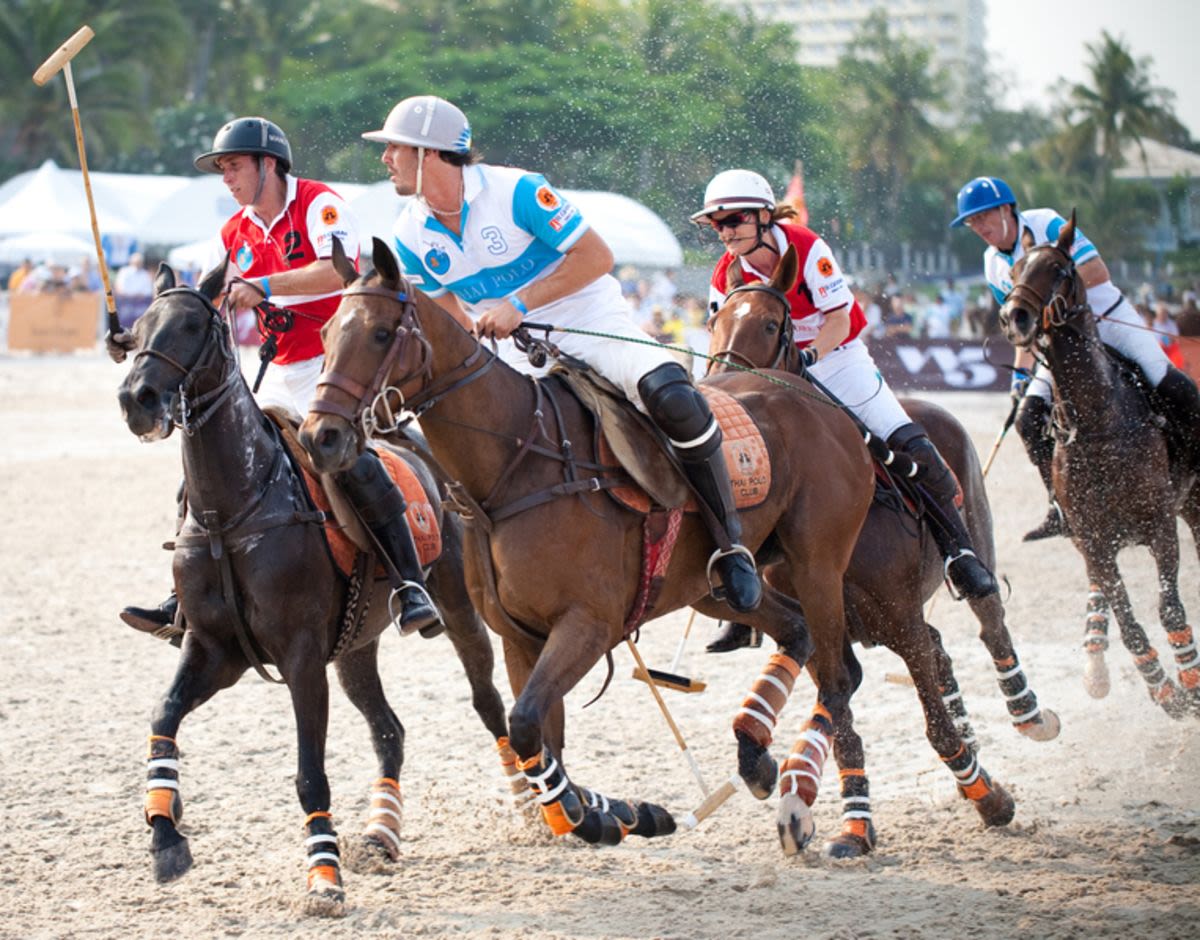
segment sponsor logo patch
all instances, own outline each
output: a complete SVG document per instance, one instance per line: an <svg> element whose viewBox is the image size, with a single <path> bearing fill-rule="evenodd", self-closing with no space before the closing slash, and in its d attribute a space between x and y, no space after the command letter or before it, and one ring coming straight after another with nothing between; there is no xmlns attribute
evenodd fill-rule
<svg viewBox="0 0 1200 940"><path fill-rule="evenodd" d="M569 204L563 206L551 219L548 224L551 229L557 232L562 230L566 224L576 217L577 213L575 206Z"/></svg>
<svg viewBox="0 0 1200 940"><path fill-rule="evenodd" d="M244 273L252 266L254 259L252 250L248 244L243 243L236 252L235 258L235 262L240 270Z"/></svg>
<svg viewBox="0 0 1200 940"><path fill-rule="evenodd" d="M826 257L821 257L817 263L817 270L822 276L829 277L833 272L834 268L831 260Z"/></svg>
<svg viewBox="0 0 1200 940"><path fill-rule="evenodd" d="M424 262L427 268L435 274L440 274L444 273L448 270L450 262L448 254L440 248L434 247L429 250L424 258Z"/></svg>
<svg viewBox="0 0 1200 940"><path fill-rule="evenodd" d="M560 206L560 200L557 194L547 185L541 185L536 192L536 199L540 207L548 211L552 211L556 209Z"/></svg>
<svg viewBox="0 0 1200 940"><path fill-rule="evenodd" d="M324 224L328 225L332 225L336 223L338 219L338 213L335 207L331 205L329 206L325 206L321 211L321 219Z"/></svg>

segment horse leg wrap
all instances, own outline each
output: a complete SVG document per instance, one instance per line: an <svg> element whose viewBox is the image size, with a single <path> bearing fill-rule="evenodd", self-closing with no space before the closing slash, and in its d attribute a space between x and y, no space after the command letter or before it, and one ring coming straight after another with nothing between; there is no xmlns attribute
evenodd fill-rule
<svg viewBox="0 0 1200 940"><path fill-rule="evenodd" d="M543 748L542 754L524 761L518 760L517 766L523 773L541 806L543 819L555 835L562 835L572 832L583 822L585 811L583 804L560 765L547 749Z"/></svg>
<svg viewBox="0 0 1200 940"><path fill-rule="evenodd" d="M1092 584L1089 588L1085 633L1083 647L1087 653L1104 653L1108 648L1109 603L1098 585Z"/></svg>
<svg viewBox="0 0 1200 940"><path fill-rule="evenodd" d="M149 739L149 749L147 761L147 778L144 811L145 820L149 826L155 817L164 817L174 825L178 823L182 815L183 807L179 789L179 754L175 739L152 734Z"/></svg>
<svg viewBox="0 0 1200 940"><path fill-rule="evenodd" d="M611 800L598 792L587 788L580 788L588 807L583 820L574 831L575 835L592 844L613 845L619 844L638 822L638 815L633 806L625 801Z"/></svg>
<svg viewBox="0 0 1200 940"><path fill-rule="evenodd" d="M869 785L864 769L858 768L845 768L840 771L843 806L843 820L841 832L824 847L825 854L834 858L857 857L867 854L874 849L876 839L870 806Z"/></svg>
<svg viewBox="0 0 1200 940"><path fill-rule="evenodd" d="M1179 630L1168 633L1168 638L1173 651L1178 668L1180 685L1190 692L1200 691L1200 656L1193 635L1192 629L1188 624Z"/></svg>
<svg viewBox="0 0 1200 940"><path fill-rule="evenodd" d="M523 803L532 796L528 782L518 766L518 756L511 746L509 738L505 736L496 740L496 749L500 759L502 769L507 779L511 795L517 803Z"/></svg>
<svg viewBox="0 0 1200 940"><path fill-rule="evenodd" d="M390 778L381 778L373 783L367 824L363 835L381 846L392 861L399 859L401 844L400 839L403 809L403 799L399 782Z"/></svg>
<svg viewBox="0 0 1200 940"><path fill-rule="evenodd" d="M960 793L966 798L976 801L986 798L992 791L991 779L979 763L975 755L964 744L953 757L942 759L955 776Z"/></svg>
<svg viewBox="0 0 1200 940"><path fill-rule="evenodd" d="M771 656L766 668L753 685L734 720L733 727L735 734L743 734L762 748L767 748L771 743L778 716L790 696L801 667L794 659L782 653L776 653Z"/></svg>
<svg viewBox="0 0 1200 940"><path fill-rule="evenodd" d="M827 710L818 704L804 730L794 745L791 753L785 761L780 776L780 795L794 794L800 797L807 806L812 807L819 790L825 762L828 756L832 734L832 720Z"/></svg>
<svg viewBox="0 0 1200 940"><path fill-rule="evenodd" d="M339 897L342 893L342 885L337 835L332 824L331 815L328 811L317 811L308 815L305 821L307 862L307 888L310 894L328 894Z"/></svg>
<svg viewBox="0 0 1200 940"><path fill-rule="evenodd" d="M1015 727L1020 731L1042 720L1041 711L1035 694L1029 687L1022 667L1014 650L1013 656L1003 660L995 660L994 664L997 671L1000 689L1006 700L1006 706Z"/></svg>
<svg viewBox="0 0 1200 940"><path fill-rule="evenodd" d="M973 753L977 748L977 742L960 689L955 678L951 675L947 682L941 688L943 702L951 718L955 728L963 741Z"/></svg>
<svg viewBox="0 0 1200 940"><path fill-rule="evenodd" d="M1167 676L1160 663L1157 650L1150 648L1143 654L1134 656L1134 661L1148 688L1151 699L1166 710L1169 715L1179 717L1183 708L1176 684Z"/></svg>

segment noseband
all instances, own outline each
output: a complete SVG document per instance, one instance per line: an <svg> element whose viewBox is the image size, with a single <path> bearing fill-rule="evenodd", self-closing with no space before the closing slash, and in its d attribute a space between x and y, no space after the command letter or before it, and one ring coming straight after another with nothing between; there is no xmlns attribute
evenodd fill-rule
<svg viewBox="0 0 1200 940"><path fill-rule="evenodd" d="M776 369L786 365L787 359L794 344L794 327L791 315L791 304L784 292L768 284L756 282L741 285L726 293L726 303L737 293L765 293L777 300L782 305L784 314L780 334L778 348L772 361L766 368ZM735 349L729 348L712 353L711 359L729 362L739 360L748 368L759 368L747 356Z"/></svg>
<svg viewBox="0 0 1200 940"><path fill-rule="evenodd" d="M1064 326L1077 315L1088 310L1085 293L1082 303L1075 300L1079 294L1079 283L1077 269L1072 259L1055 245L1045 244L1032 249L1026 256L1026 267L1034 253L1040 251L1052 251L1062 261L1055 266L1054 277L1046 294L1040 295L1023 281L1013 286L1008 296L1008 301L1018 303L1041 312L1040 332L1047 332L1054 328ZM1066 291L1059 290L1065 283Z"/></svg>

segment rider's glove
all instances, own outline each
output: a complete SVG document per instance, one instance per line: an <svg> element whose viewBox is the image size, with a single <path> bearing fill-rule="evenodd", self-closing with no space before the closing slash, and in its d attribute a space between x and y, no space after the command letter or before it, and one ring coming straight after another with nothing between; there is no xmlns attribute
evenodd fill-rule
<svg viewBox="0 0 1200 940"><path fill-rule="evenodd" d="M815 347L811 345L800 350L800 370L802 374L815 365L819 358L819 352Z"/></svg>
<svg viewBox="0 0 1200 940"><path fill-rule="evenodd" d="M109 331L105 336L105 346L109 356L114 362L119 363L124 361L128 352L133 351L136 347L136 342L131 333L124 329L120 329L115 333Z"/></svg>
<svg viewBox="0 0 1200 940"><path fill-rule="evenodd" d="M1028 370L1017 368L1013 372L1010 395L1014 402L1018 402L1024 398L1033 375Z"/></svg>

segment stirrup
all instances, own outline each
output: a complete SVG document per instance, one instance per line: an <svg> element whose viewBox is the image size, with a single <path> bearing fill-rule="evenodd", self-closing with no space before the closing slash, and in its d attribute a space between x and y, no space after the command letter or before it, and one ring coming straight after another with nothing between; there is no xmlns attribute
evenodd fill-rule
<svg viewBox="0 0 1200 940"><path fill-rule="evenodd" d="M757 608L761 602L763 587L758 574L753 554L746 547L735 543L730 550L716 550L707 562L706 573L711 596L715 599L727 603L734 612L748 612ZM731 561L721 569L722 580L719 586L713 583L713 568L727 560ZM738 567L734 562L744 559L749 569Z"/></svg>
<svg viewBox="0 0 1200 940"><path fill-rule="evenodd" d="M979 559L975 552L966 548L961 548L957 553L944 559L943 578L947 589L953 599L957 601L965 599L980 599L996 592L999 588L994 576ZM975 559L990 581L990 589L979 593L970 593L958 590L951 579L950 570L951 565L960 560L967 557Z"/></svg>
<svg viewBox="0 0 1200 940"><path fill-rule="evenodd" d="M407 580L401 582L400 586L392 589L388 596L388 609L390 621L402 636L406 636L413 632L419 631L426 636L426 631L438 624L444 625L440 609L434 601L423 583ZM402 624L404 606L402 601L397 604L397 599L402 592L409 589L413 589L420 593L433 612L435 618L429 623L416 626Z"/></svg>
<svg viewBox="0 0 1200 940"><path fill-rule="evenodd" d="M726 551L719 549L715 550L708 560L706 568L706 577L710 587L710 592L716 592L721 586L715 584L713 578L713 567L723 558L736 555L744 555L753 570L757 571L755 558L752 552L744 546L739 544L734 544L730 550Z"/></svg>

